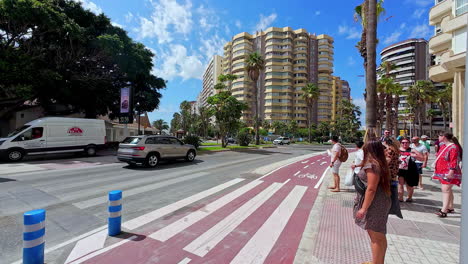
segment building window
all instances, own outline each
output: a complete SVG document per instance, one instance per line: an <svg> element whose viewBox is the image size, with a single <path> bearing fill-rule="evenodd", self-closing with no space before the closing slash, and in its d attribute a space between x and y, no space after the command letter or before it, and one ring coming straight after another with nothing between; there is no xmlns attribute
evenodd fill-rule
<svg viewBox="0 0 468 264"><path fill-rule="evenodd" d="M436 24L435 27L434 31L435 29L435 35L441 34L442 32L441 25L440 24Z"/></svg>
<svg viewBox="0 0 468 264"><path fill-rule="evenodd" d="M466 52L466 45L467 45L466 41L467 35L467 31L466 26L465 28L458 30L457 30L453 33L452 44L452 49L454 54L458 54L464 52Z"/></svg>
<svg viewBox="0 0 468 264"><path fill-rule="evenodd" d="M455 0L455 16L458 16L463 14L467 12L468 12L468 0Z"/></svg>

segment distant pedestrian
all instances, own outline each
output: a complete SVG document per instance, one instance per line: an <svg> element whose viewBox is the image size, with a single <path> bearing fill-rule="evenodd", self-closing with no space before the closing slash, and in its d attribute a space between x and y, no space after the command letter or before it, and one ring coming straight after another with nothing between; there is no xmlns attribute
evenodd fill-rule
<svg viewBox="0 0 468 264"><path fill-rule="evenodd" d="M354 171L355 174L359 173L363 165L364 155L362 148L364 144L362 141L357 141L356 144L356 148L357 150L355 154L355 157L353 165L351 166Z"/></svg>
<svg viewBox="0 0 468 264"><path fill-rule="evenodd" d="M411 144L413 158L414 157L415 157L415 161L418 168L419 176L419 187L422 191L423 189L422 176L423 172L423 168L427 168L428 154L429 154L427 150L426 146L420 143L420 138L418 137L413 137L412 140L412 146ZM421 158L417 156L422 155L422 158Z"/></svg>
<svg viewBox="0 0 468 264"><path fill-rule="evenodd" d="M386 141L384 140L391 137L391 132L389 130L385 130L384 133L385 134L381 137L380 141L382 142Z"/></svg>
<svg viewBox="0 0 468 264"><path fill-rule="evenodd" d="M372 257L372 264L384 264L385 256L387 248L387 241L386 237L388 216L391 206L391 196L390 181L391 179L384 151L384 147L379 140L370 140L363 146L364 156L364 166L357 175L358 180L362 181L367 186L363 194L358 191L355 201L354 210L354 215L355 223L362 228L367 231L371 241Z"/></svg>
<svg viewBox="0 0 468 264"><path fill-rule="evenodd" d="M327 187L333 192L340 192L340 181L339 170L342 163L339 158L341 154L342 147L340 143L339 144L339 140L338 136L332 136L331 141L333 145L333 146L330 153L331 159L330 167L334 178L334 186Z"/></svg>
<svg viewBox="0 0 468 264"><path fill-rule="evenodd" d="M439 180L441 184L443 205L441 209L436 214L440 217L447 217L447 213L454 213L454 198L452 189L454 185L460 186L462 178L462 172L460 167L460 163L463 157L463 150L455 136L449 133L444 133L439 135L439 140L445 144L441 146L438 156L435 161L435 172L432 178Z"/></svg>
<svg viewBox="0 0 468 264"><path fill-rule="evenodd" d="M428 140L428 136L424 135L421 136L421 141L420 139L419 143L425 146L427 150L428 153L430 153L430 142Z"/></svg>
<svg viewBox="0 0 468 264"><path fill-rule="evenodd" d="M400 152L400 159L398 175L399 186L398 191L398 198L400 202L404 202L404 190L406 185L407 197L406 202L411 202L413 201L412 197L414 192L414 187L418 185L419 181L419 175L417 167L415 162L415 158L411 156L412 150L409 146L410 144L409 139L406 138L401 141Z"/></svg>

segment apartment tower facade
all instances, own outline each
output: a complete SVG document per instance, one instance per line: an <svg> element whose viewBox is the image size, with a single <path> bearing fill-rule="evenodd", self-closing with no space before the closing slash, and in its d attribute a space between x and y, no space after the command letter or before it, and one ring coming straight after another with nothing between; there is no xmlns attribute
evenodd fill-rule
<svg viewBox="0 0 468 264"><path fill-rule="evenodd" d="M197 107L207 107L209 106L207 102L208 97L212 96L216 93L214 87L218 82L218 77L222 72L222 57L218 55L214 55L204 72L203 76L202 85L203 85L202 90L199 95L197 99Z"/></svg>
<svg viewBox="0 0 468 264"><path fill-rule="evenodd" d="M224 55L222 65L222 74L232 74L237 76L237 80L227 84L233 96L249 105L249 109L243 112L242 120L252 125L255 114L255 103L258 102L259 108L259 115L262 121L266 121L272 123L276 121L285 122L296 120L301 128L306 126L307 114L306 105L302 95L302 88L308 83L317 84L320 89L320 96L313 112L311 119L313 123L331 120L331 109L332 95L331 91L333 66L333 40L330 36L310 34L304 29L294 30L290 27L278 28L271 27L264 31L258 32L253 35L245 32L235 35L230 42L226 43L224 47ZM253 84L248 76L246 68L246 57L255 50L265 59L265 70L261 72L257 85L257 99L253 90Z"/></svg>

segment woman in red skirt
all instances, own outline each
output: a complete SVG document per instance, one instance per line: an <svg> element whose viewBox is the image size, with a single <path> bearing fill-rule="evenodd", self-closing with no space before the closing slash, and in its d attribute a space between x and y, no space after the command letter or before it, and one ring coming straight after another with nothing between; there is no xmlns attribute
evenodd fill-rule
<svg viewBox="0 0 468 264"><path fill-rule="evenodd" d="M453 213L454 209L453 202L454 198L452 188L454 184L460 187L462 175L461 169L459 165L462 159L462 149L457 139L450 133L439 134L439 141L442 143L435 162L435 171L433 179L437 179L440 181L441 185L443 200L443 207L436 214L440 217L447 217L447 213Z"/></svg>

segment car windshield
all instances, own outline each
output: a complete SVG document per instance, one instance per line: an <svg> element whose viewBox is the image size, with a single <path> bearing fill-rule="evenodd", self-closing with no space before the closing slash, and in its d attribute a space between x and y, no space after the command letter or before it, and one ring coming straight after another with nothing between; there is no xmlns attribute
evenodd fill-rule
<svg viewBox="0 0 468 264"><path fill-rule="evenodd" d="M29 125L24 125L26 126L23 126L19 128L18 128L7 135L7 137L13 137L15 136L24 130L30 127Z"/></svg>
<svg viewBox="0 0 468 264"><path fill-rule="evenodd" d="M138 144L141 140L141 138L137 137L129 137L125 138L122 142L122 143L127 144Z"/></svg>

